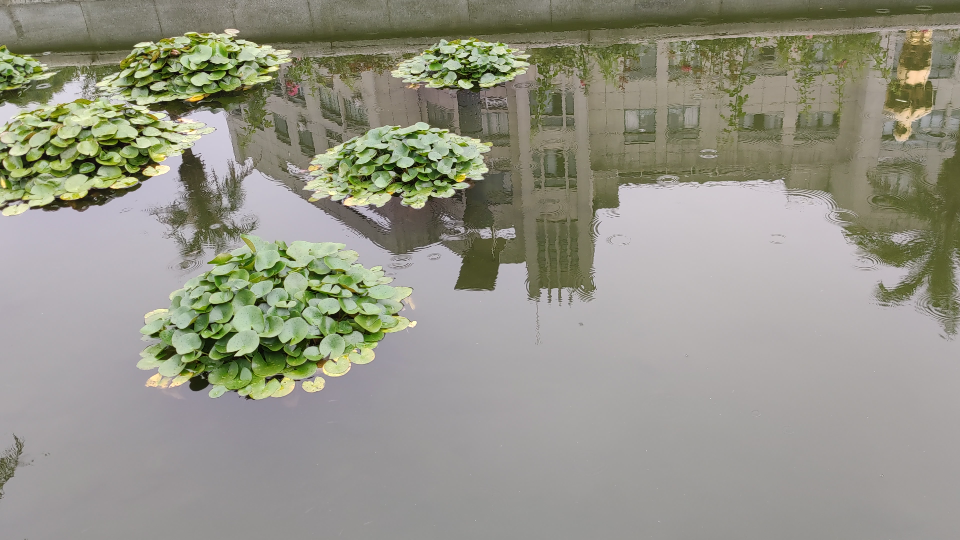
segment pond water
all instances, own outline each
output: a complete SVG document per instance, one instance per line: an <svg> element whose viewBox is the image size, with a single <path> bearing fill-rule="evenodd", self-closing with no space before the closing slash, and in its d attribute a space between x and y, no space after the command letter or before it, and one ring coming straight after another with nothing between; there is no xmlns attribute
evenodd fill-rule
<svg viewBox="0 0 960 540"><path fill-rule="evenodd" d="M620 44L536 39L530 71L510 84L478 93L409 88L388 73L401 57L420 48L395 41L365 44L361 54L317 54L309 44L292 47L297 60L273 82L227 102L208 101L173 111L218 128L184 155L167 161L173 170L129 191L0 220L3 350L0 398L0 537L13 539L390 538L641 538L804 539L949 538L958 531L960 416L960 294L957 277L960 236L960 87L958 26L932 27L647 39L641 29ZM416 292L404 314L420 324L384 339L375 361L329 381L322 392L254 402L229 394L212 401L201 387L145 388L148 372L136 370L143 313L168 304L167 295L250 232L268 239L342 242ZM304 172L312 156L377 126L420 122L490 141L489 175L470 189L416 211L396 204L362 208L306 199ZM50 55L61 72L43 85L6 98L0 120L37 105L93 96L96 79L112 71L113 59Z"/></svg>

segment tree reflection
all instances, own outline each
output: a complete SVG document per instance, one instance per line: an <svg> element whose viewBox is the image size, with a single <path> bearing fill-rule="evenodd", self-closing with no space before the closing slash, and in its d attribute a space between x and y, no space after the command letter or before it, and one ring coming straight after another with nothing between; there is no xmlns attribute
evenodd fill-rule
<svg viewBox="0 0 960 540"><path fill-rule="evenodd" d="M228 162L228 173L222 178L215 173L207 173L203 161L189 149L184 152L179 172L183 193L176 201L166 206L155 208L149 211L162 223L170 227L170 231L166 236L175 240L179 246L185 268L196 265L205 252L219 253L239 242L241 235L250 233L257 228L258 220L254 216L238 215L246 199L242 183L254 169L251 160L239 166L235 161Z"/></svg>
<svg viewBox="0 0 960 540"><path fill-rule="evenodd" d="M0 500L3 496L3 489L6 483L14 477L16 469L20 466L29 464L21 462L21 458L24 446L23 440L14 435L14 444L6 449L0 456Z"/></svg>
<svg viewBox="0 0 960 540"><path fill-rule="evenodd" d="M907 273L895 286L888 287L882 283L878 284L876 296L883 305L900 305L919 294L917 301L919 307L936 318L949 336L956 335L960 318L960 303L956 269L957 260L960 256L960 156L955 154L944 162L934 186L919 176L908 190L897 192L896 187L872 181L880 195L876 200L880 204L925 222L926 227L904 232L874 232L858 226L848 226L848 235L860 248L883 263L894 267L907 269Z"/></svg>

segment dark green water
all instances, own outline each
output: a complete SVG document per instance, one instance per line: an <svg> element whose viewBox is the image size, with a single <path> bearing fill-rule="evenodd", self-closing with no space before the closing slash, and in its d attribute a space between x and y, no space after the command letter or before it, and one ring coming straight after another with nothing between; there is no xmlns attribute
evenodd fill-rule
<svg viewBox="0 0 960 540"><path fill-rule="evenodd" d="M960 117L959 30L935 27L929 35L894 28L868 32L649 41L531 48L535 68L509 85L476 94L410 89L388 74L400 55L396 43L369 46L365 56L301 57L273 83L230 103L201 103L189 116L218 128L182 157L167 160L173 171L120 196L0 220L2 359L0 365L0 536L4 539L490 538L819 539L952 538L960 528L958 447L960 172L956 146ZM203 390L145 388L148 372L136 370L143 313L166 305L169 294L247 231L271 239L345 242L366 266L381 265L415 293L405 315L420 323L383 341L374 362L327 381L324 391L253 403L231 394L212 401ZM488 177L457 197L424 207L349 208L327 201L309 203L302 173L313 155L376 126L421 121L493 142ZM97 76L111 67L65 67L48 87L6 97L2 120L29 106L90 96Z"/></svg>

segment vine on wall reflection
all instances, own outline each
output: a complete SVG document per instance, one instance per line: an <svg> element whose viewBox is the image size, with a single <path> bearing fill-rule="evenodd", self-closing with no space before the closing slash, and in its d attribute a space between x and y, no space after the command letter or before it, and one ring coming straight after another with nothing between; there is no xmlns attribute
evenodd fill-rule
<svg viewBox="0 0 960 540"><path fill-rule="evenodd" d="M252 233L258 226L257 217L239 214L245 200L243 181L255 170L251 160L241 164L229 161L227 174L221 178L215 173L207 173L203 161L188 149L183 155L183 160L179 170L182 194L177 200L169 205L152 209L150 213L171 229L166 236L175 240L178 245L184 268L195 266L204 262L204 253L220 253L239 243L241 235Z"/></svg>

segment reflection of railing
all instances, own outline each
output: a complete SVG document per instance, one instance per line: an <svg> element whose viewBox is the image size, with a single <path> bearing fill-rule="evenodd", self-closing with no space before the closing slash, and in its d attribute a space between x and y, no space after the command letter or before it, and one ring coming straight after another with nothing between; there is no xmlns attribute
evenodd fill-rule
<svg viewBox="0 0 960 540"><path fill-rule="evenodd" d="M563 293L567 293L567 303L572 300L570 293L575 292L583 299L589 299L596 287L588 270L582 265L579 229L580 225L578 219L559 219L537 218L536 223L536 275L528 275L528 294L531 299L541 298L541 292L546 290L548 303L555 301L564 302ZM583 245L584 256L588 258L588 267L592 267L592 248Z"/></svg>

